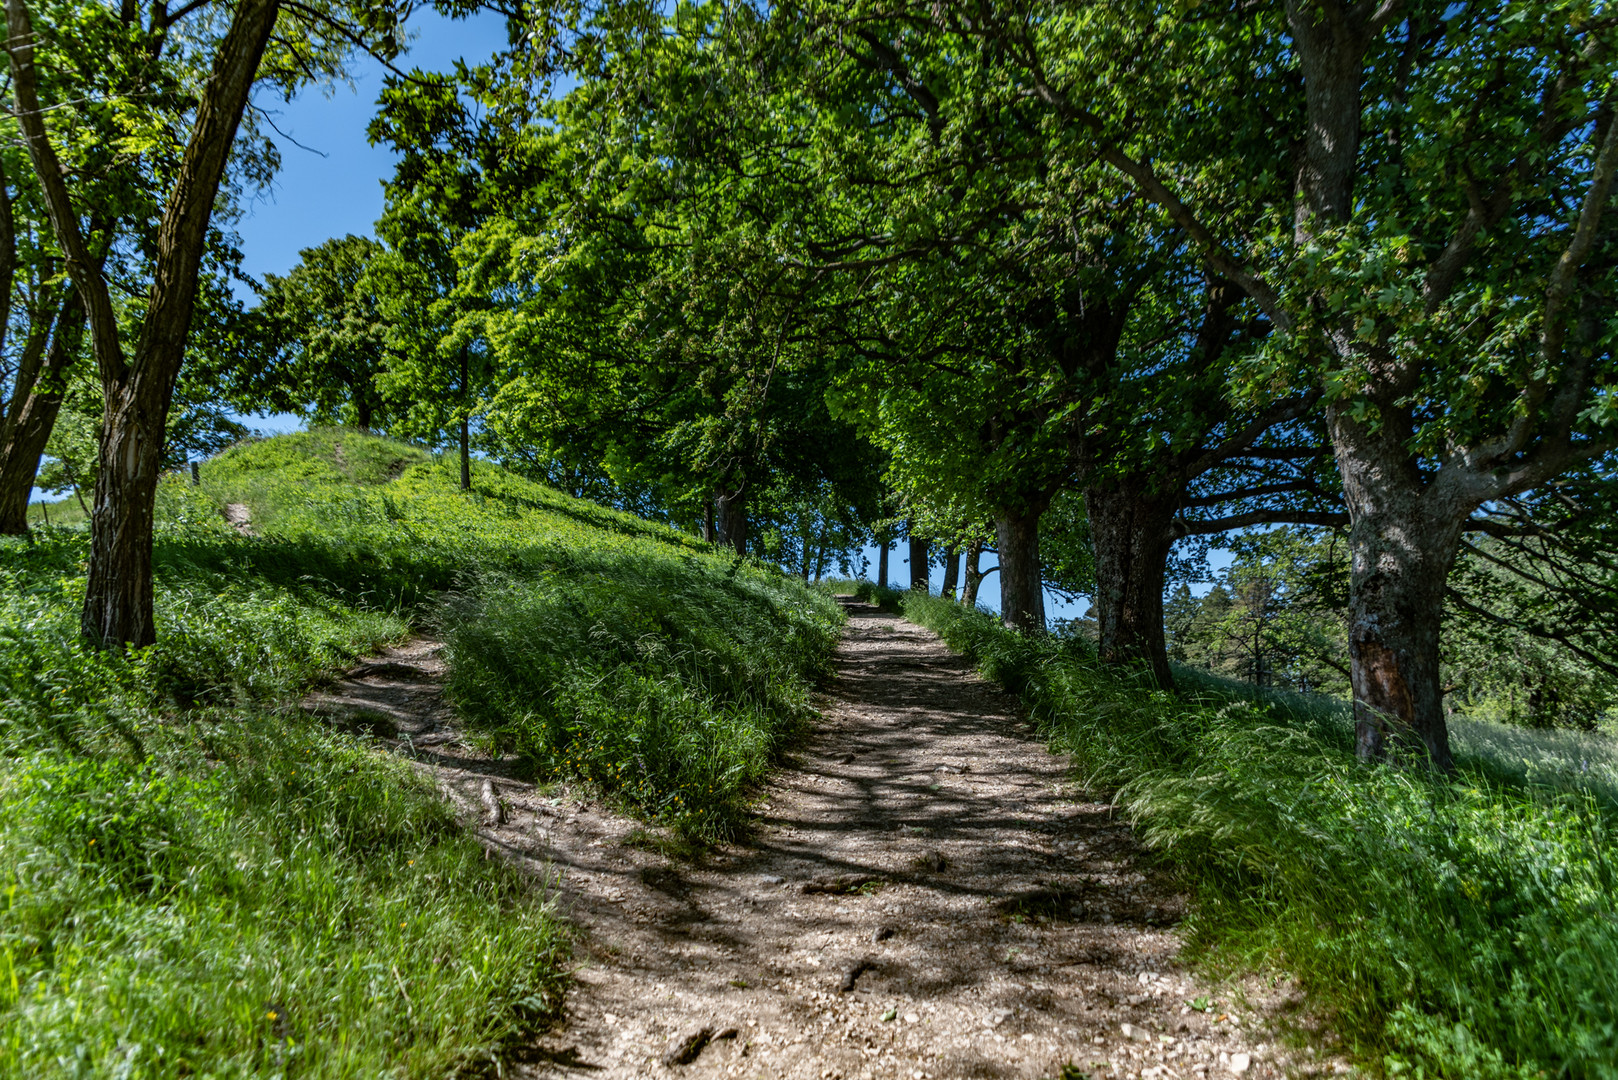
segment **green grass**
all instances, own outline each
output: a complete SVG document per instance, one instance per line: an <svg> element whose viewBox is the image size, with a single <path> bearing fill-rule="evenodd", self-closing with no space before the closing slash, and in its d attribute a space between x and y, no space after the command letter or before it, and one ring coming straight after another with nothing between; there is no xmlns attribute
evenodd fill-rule
<svg viewBox="0 0 1618 1080"><path fill-rule="evenodd" d="M450 695L464 718L498 747L519 753L537 778L585 779L647 819L673 826L689 839L709 840L733 834L743 818L748 793L808 714L808 691L829 660L843 620L836 602L772 568L724 554L694 537L527 482L485 463L474 463L472 491L459 492L451 465L372 453L371 484L354 484L333 462L360 460L365 436L321 430L237 447L204 467L202 488L220 502L246 502L263 537L261 560L282 549L307 576L362 603L392 603L413 610L446 641ZM281 472L290 445L298 449L297 469Z"/></svg>
<svg viewBox="0 0 1618 1080"><path fill-rule="evenodd" d="M744 818L746 798L809 713L807 676L822 671L840 625L839 611L784 577L768 573L732 573L715 560L640 551L580 554L567 571L531 579L489 572L479 577L443 617L451 670L449 688L463 715L521 753L539 776L573 775L589 779L648 819L666 822L691 839L708 840L731 835Z"/></svg>
<svg viewBox="0 0 1618 1080"><path fill-rule="evenodd" d="M27 517L31 527L47 526L60 527L83 527L88 518L84 507L71 495L66 499L46 503L38 502L31 503L28 508Z"/></svg>
<svg viewBox="0 0 1618 1080"><path fill-rule="evenodd" d="M1363 1060L1390 1075L1466 1078L1618 1076L1618 891L1613 855L1610 747L1463 724L1456 731L1458 773L1447 779L1355 762L1347 716L1339 705L1299 699L1253 701L1223 681L1187 679L1178 695L1164 693L1100 667L1086 643L1061 638L1029 639L1007 632L990 616L935 598L905 597L905 613L972 657L989 676L1017 691L1052 746L1071 755L1079 777L1098 788L1114 790L1145 841L1180 871L1198 902L1188 929L1195 955L1217 969L1274 966L1294 973Z"/></svg>
<svg viewBox="0 0 1618 1080"><path fill-rule="evenodd" d="M76 634L88 538L81 528L38 528L31 539L0 539L0 1078L106 1076L439 1077L481 1067L557 1007L564 984L568 937L536 884L487 856L424 777L366 736L335 730L290 707L311 683L412 632L443 632L450 644L452 693L473 724L525 755L536 775L585 777L646 816L705 837L733 828L747 787L806 713L806 694L838 630L836 605L768 569L732 560L664 527L560 495L479 463L475 492L457 492L453 471L417 449L355 433L323 431L241 445L204 466L200 488L177 478L162 485L156 553L159 645L122 659L86 650ZM248 503L258 536L241 537L222 520L224 502Z"/></svg>

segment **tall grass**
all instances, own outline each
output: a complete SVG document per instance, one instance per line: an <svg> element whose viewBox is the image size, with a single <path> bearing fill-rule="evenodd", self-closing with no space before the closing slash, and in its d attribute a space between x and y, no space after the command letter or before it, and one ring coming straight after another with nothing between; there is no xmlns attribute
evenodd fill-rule
<svg viewBox="0 0 1618 1080"><path fill-rule="evenodd" d="M1194 947L1211 963L1272 962L1294 973L1363 1056L1391 1074L1463 1078L1618 1075L1618 910L1609 807L1599 784L1571 790L1566 776L1513 768L1501 744L1460 731L1461 767L1452 779L1357 763L1341 709L1296 702L1243 700L1226 686L1193 683L1174 696L1103 669L1082 641L1020 637L1001 628L989 614L913 594L905 599L905 615L938 631L951 646L972 656L989 676L1018 691L1042 730L1091 784L1112 789L1148 844L1177 867L1199 900L1189 929Z"/></svg>
<svg viewBox="0 0 1618 1080"><path fill-rule="evenodd" d="M732 821L742 793L804 713L807 689L837 633L836 605L768 569L727 558L664 527L560 495L478 462L474 492L458 492L455 475L419 449L350 432L321 431L242 445L203 466L201 487L174 479L160 491L156 550L158 646L119 658L88 650L77 635L88 537L79 529L39 528L31 539L0 539L0 1077L443 1077L493 1062L507 1042L557 1006L563 983L566 935L535 885L488 858L423 777L361 736L333 730L289 707L310 683L416 630L441 628L450 638L451 690L470 720L526 754L538 773L585 775L644 813L710 836ZM220 513L224 502L247 503L257 536L239 536Z"/></svg>
<svg viewBox="0 0 1618 1080"><path fill-rule="evenodd" d="M746 795L808 712L808 693L835 645L843 616L833 600L771 567L733 557L665 526L573 498L476 461L471 492L457 491L458 469L421 457L357 449L377 440L347 432L319 431L239 447L203 467L203 488L220 501L245 501L264 537L260 552L290 551L317 587L357 604L397 603L445 637L449 691L462 716L496 745L516 750L538 778L571 777L589 780L633 810L701 841L728 835L740 821ZM373 482L356 484L334 460L340 449L344 461L382 461L364 474ZM291 446L316 461L280 472Z"/></svg>
<svg viewBox="0 0 1618 1080"><path fill-rule="evenodd" d="M649 818L666 821L693 839L714 839L731 833L742 818L745 797L808 715L809 679L823 670L842 621L835 605L775 573L733 573L713 561L623 552L576 560L568 572L526 581L499 574L482 577L444 617L451 670L450 691L465 716L522 752L540 775L575 775L589 778Z"/></svg>
<svg viewBox="0 0 1618 1080"><path fill-rule="evenodd" d="M157 553L159 646L122 659L88 650L76 633L87 537L56 529L0 546L0 1077L216 1075L435 1076L496 1052L504 1040L557 999L563 937L538 894L483 856L427 783L361 741L274 708L316 676L407 631L398 615L347 607L314 587L252 574L246 547L196 491L178 486L165 491Z"/></svg>

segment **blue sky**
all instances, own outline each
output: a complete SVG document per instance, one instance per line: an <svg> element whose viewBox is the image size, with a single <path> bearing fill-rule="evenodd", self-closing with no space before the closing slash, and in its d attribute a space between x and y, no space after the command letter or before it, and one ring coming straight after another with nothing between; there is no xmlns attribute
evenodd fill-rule
<svg viewBox="0 0 1618 1080"><path fill-rule="evenodd" d="M346 234L371 235L383 208L383 183L392 175L397 156L384 147L370 145L366 136L387 71L381 63L362 53L352 63L350 85L340 84L325 90L310 87L289 103L268 92L257 97L254 104L268 115L283 163L272 187L252 198L237 226L247 274L260 278L267 273L284 274L298 262L300 251ZM413 39L408 53L394 62L400 69L448 70L458 57L477 62L505 44L504 21L487 15L461 21L449 20L428 9L412 19ZM272 432L295 430L301 425L296 417L284 414L243 417L251 427Z"/></svg>
<svg viewBox="0 0 1618 1080"><path fill-rule="evenodd" d="M283 163L273 187L253 200L238 227L247 272L257 277L269 272L284 273L298 261L298 251L346 234L370 235L383 207L383 181L392 174L396 157L387 149L370 145L365 137L387 70L370 56L360 55L352 66L352 86L338 85L327 94L314 87L287 104L272 94L261 94L255 102L287 137L276 136ZM486 15L463 21L451 21L428 10L412 19L415 36L408 53L395 63L402 69L447 70L457 58L480 61L505 44L504 20Z"/></svg>

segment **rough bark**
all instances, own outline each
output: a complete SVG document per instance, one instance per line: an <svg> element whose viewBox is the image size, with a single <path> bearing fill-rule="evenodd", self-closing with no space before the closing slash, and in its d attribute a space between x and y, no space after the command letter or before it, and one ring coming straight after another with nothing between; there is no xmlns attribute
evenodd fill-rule
<svg viewBox="0 0 1618 1080"><path fill-rule="evenodd" d="M1094 551L1096 582L1095 608L1099 634L1099 655L1106 664L1143 666L1162 688L1173 686L1164 633L1163 598L1167 558L1173 541L1172 526L1178 498L1167 495L1149 495L1138 489L1122 487L1094 487L1086 490L1085 498Z"/></svg>
<svg viewBox="0 0 1618 1080"><path fill-rule="evenodd" d="M881 536L878 540L879 545L878 570L878 579L877 583L880 588L886 589L888 585L889 557L889 542L887 538Z"/></svg>
<svg viewBox="0 0 1618 1080"><path fill-rule="evenodd" d="M48 351L40 339L37 351L44 352L43 363L31 363L27 354L35 351L36 342L31 340L20 365L12 402L0 432L0 535L20 535L28 532L27 507L40 461L55 424L65 394L67 373L78 355L83 331L83 310L76 293L71 291L55 321L39 337L49 336Z"/></svg>
<svg viewBox="0 0 1618 1080"><path fill-rule="evenodd" d="M1452 762L1442 704L1439 646L1445 588L1471 508L1463 494L1443 485L1426 484L1392 424L1374 429L1333 408L1328 414L1351 517L1349 635L1357 751L1362 760L1425 757L1435 768L1450 770Z"/></svg>
<svg viewBox="0 0 1618 1080"><path fill-rule="evenodd" d="M930 540L912 535L909 539L910 580L909 585L910 590L926 593L930 591L930 560L931 544Z"/></svg>
<svg viewBox="0 0 1618 1080"><path fill-rule="evenodd" d="M959 550L951 544L946 550L945 555L943 580L940 595L951 600L955 599L957 586L959 581L960 563Z"/></svg>
<svg viewBox="0 0 1618 1080"><path fill-rule="evenodd" d="M1042 503L1000 509L995 516L1000 577L1002 620L1005 625L1024 633L1043 632L1046 626L1039 552L1039 520L1046 506Z"/></svg>
<svg viewBox="0 0 1618 1080"><path fill-rule="evenodd" d="M468 351L463 345L459 357L459 375L462 404L458 428L460 464L460 487L462 491L469 491L471 487L468 411L470 407L469 373Z"/></svg>
<svg viewBox="0 0 1618 1080"><path fill-rule="evenodd" d="M469 422L463 415L459 422L459 445L460 487L461 491L471 491L471 478L469 440Z"/></svg>
<svg viewBox="0 0 1618 1080"><path fill-rule="evenodd" d="M132 358L126 358L107 281L87 245L63 169L47 134L37 93L33 30L25 0L6 0L13 107L70 276L86 310L104 392L99 471L91 524L91 547L82 632L99 647L116 649L154 642L152 585L152 517L167 413L185 349L209 223L240 120L279 10L279 0L241 0L214 58L212 70L198 100L191 131L156 235L152 285Z"/></svg>
<svg viewBox="0 0 1618 1080"><path fill-rule="evenodd" d="M980 542L974 541L968 545L964 561L964 571L961 601L963 605L970 608L976 606L979 590L983 575L980 569L980 561L983 547Z"/></svg>
<svg viewBox="0 0 1618 1080"><path fill-rule="evenodd" d="M745 493L742 489L717 493L715 500L716 543L733 548L739 556L745 556L748 530Z"/></svg>

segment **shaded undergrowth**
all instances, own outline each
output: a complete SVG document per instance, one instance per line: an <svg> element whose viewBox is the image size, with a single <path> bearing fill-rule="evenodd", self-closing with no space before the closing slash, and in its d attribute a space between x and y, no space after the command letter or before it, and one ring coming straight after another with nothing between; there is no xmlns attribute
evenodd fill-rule
<svg viewBox="0 0 1618 1080"><path fill-rule="evenodd" d="M1100 666L1086 641L1023 637L1007 631L990 615L935 598L906 594L904 612L976 661L987 676L1017 691L1051 745L1069 754L1083 780L1114 790L1145 841L1178 867L1198 899L1189 937L1205 963L1234 966L1277 965L1294 973L1365 1059L1391 1075L1467 1078L1618 1075L1618 917L1611 811L1602 791L1569 784L1566 769L1541 766L1539 784L1495 744L1473 739L1452 778L1357 763L1345 710L1330 701L1251 700L1230 684L1188 677L1173 695Z"/></svg>

